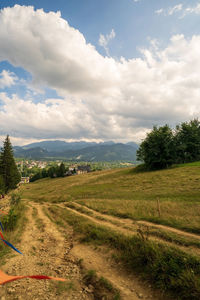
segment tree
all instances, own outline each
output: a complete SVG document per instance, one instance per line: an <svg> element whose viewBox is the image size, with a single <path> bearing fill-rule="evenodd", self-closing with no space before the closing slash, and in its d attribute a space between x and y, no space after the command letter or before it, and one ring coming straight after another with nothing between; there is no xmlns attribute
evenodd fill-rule
<svg viewBox="0 0 200 300"><path fill-rule="evenodd" d="M42 178L42 175L40 171L35 174L30 178L30 182L33 182Z"/></svg>
<svg viewBox="0 0 200 300"><path fill-rule="evenodd" d="M56 173L57 172L56 167L53 166L49 168L48 171L48 176L52 178L55 178L57 176Z"/></svg>
<svg viewBox="0 0 200 300"><path fill-rule="evenodd" d="M174 136L172 130L168 127L170 126L166 125L161 127L154 126L152 132L148 133L146 138L145 139L141 144L137 152L137 159L144 162L146 167L151 170L167 168L168 167L174 163L175 155L175 151Z"/></svg>
<svg viewBox="0 0 200 300"><path fill-rule="evenodd" d="M188 122L184 122L177 126L176 129L175 139L176 149L176 162L178 163L182 163L200 160L200 123L197 118Z"/></svg>
<svg viewBox="0 0 200 300"><path fill-rule="evenodd" d="M62 162L59 167L57 175L59 177L64 177L66 171L64 163Z"/></svg>
<svg viewBox="0 0 200 300"><path fill-rule="evenodd" d="M5 185L2 175L0 175L0 195L3 195L5 192Z"/></svg>
<svg viewBox="0 0 200 300"><path fill-rule="evenodd" d="M3 147L0 154L0 174L2 177L4 182L5 188L6 193L8 190L16 188L17 184L20 182L21 178L21 176L18 170L14 159L12 147L10 140L8 134L4 142Z"/></svg>

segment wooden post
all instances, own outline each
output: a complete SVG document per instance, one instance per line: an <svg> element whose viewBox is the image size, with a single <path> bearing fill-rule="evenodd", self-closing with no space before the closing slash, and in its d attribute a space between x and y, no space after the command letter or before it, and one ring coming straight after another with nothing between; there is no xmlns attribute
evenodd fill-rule
<svg viewBox="0 0 200 300"><path fill-rule="evenodd" d="M159 198L157 198L157 208L159 216L160 218L161 216L160 203Z"/></svg>

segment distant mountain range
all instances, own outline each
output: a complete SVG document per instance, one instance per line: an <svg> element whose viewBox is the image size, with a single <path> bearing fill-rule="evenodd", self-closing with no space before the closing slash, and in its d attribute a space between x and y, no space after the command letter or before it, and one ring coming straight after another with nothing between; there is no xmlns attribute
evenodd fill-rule
<svg viewBox="0 0 200 300"><path fill-rule="evenodd" d="M127 144L119 143L115 143L111 141L107 142L100 143L90 142L67 142L56 140L54 141L46 141L29 144L21 147L17 146L13 147L15 157L21 158L34 159L63 159L77 161L118 161L116 160L125 161L132 161L136 160L136 152L138 148L137 144L133 142L125 143Z"/></svg>

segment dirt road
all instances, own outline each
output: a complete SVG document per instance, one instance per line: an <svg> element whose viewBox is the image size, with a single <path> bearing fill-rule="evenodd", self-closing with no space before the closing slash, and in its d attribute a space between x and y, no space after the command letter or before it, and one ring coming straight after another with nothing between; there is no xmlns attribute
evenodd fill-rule
<svg viewBox="0 0 200 300"><path fill-rule="evenodd" d="M19 245L16 245L23 255L19 255L13 251L7 258L6 264L1 267L2 271L10 275L30 275L41 274L56 277L67 278L66 283L61 283L45 280L41 281L30 279L23 279L19 281L12 282L0 287L0 299L5 300L10 299L17 300L62 299L89 299L100 299L104 300L117 299L104 296L98 298L95 293L95 286L87 286L84 279L83 270L95 270L98 277L103 277L109 281L115 289L120 290L121 299L127 300L150 299L158 300L165 299L153 291L150 285L142 281L136 276L127 272L120 263L116 263L112 258L112 252L108 248L100 247L97 249L91 246L79 243L73 233L73 230L69 225L62 229L56 226L45 214L43 208L48 208L51 204L40 204L32 202L31 203L26 200L27 211L26 216L28 220ZM115 223L115 217L108 217L113 223L109 222L109 227L116 230L120 230L125 234L129 230L123 227L131 224L123 224L123 220L121 220L121 230ZM105 221L83 214L86 217L106 225L109 220ZM77 214L81 213L62 204L58 205L64 209L68 209Z"/></svg>
<svg viewBox="0 0 200 300"><path fill-rule="evenodd" d="M71 259L70 252L72 245L72 230L68 227L68 239L64 238L62 234L58 231L56 227L44 214L41 206L33 203L28 205L27 217L28 221L20 243L17 247L24 254L22 255L18 254L13 251L9 256L6 264L1 267L2 271L10 275L32 275L41 274L56 277L61 277L67 279L66 283L62 283L45 280L22 279L22 280L12 282L0 287L0 292L1 300L6 299L32 299L37 300L54 299L94 299L94 297L86 291L87 287L84 285L81 273L80 268L75 260Z"/></svg>

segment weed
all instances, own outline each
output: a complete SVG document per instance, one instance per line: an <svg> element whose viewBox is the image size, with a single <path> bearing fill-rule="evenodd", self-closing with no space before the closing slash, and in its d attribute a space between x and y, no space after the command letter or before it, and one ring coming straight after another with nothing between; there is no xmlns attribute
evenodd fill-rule
<svg viewBox="0 0 200 300"><path fill-rule="evenodd" d="M94 270L88 270L84 277L84 279L86 283L87 284L91 283L92 280L93 282L95 278L96 280L96 271Z"/></svg>
<svg viewBox="0 0 200 300"><path fill-rule="evenodd" d="M61 295L62 293L67 292L71 290L75 290L75 287L73 282L71 281L67 282L58 282L56 286L56 291L58 295Z"/></svg>
<svg viewBox="0 0 200 300"><path fill-rule="evenodd" d="M113 286L112 285L106 278L102 277L100 277L99 282L101 285L110 291L112 291L113 290Z"/></svg>
<svg viewBox="0 0 200 300"><path fill-rule="evenodd" d="M8 215L6 215L3 219L2 224L3 222L3 226L6 231L11 231L15 228L17 223L18 215L14 209L15 208L11 208L9 211Z"/></svg>
<svg viewBox="0 0 200 300"><path fill-rule="evenodd" d="M40 241L42 244L44 241L44 239L43 238L39 238L38 241Z"/></svg>
<svg viewBox="0 0 200 300"><path fill-rule="evenodd" d="M6 240L10 241L10 239L15 246L20 240L21 236L21 235L24 229L24 227L27 221L27 217L26 219L25 214L26 209L24 205L20 202L19 204L12 207L9 212L8 215L4 216L1 221L5 230L4 235ZM6 246L2 243L0 245L0 265L4 264L6 255L11 252L11 248Z"/></svg>
<svg viewBox="0 0 200 300"><path fill-rule="evenodd" d="M148 226L142 225L138 225L137 233L140 239L144 242L149 240L150 230Z"/></svg>
<svg viewBox="0 0 200 300"><path fill-rule="evenodd" d="M19 205L19 204L21 201L21 197L19 193L13 193L11 194L10 205L13 206Z"/></svg>
<svg viewBox="0 0 200 300"><path fill-rule="evenodd" d="M109 280L103 277L98 278L98 277L95 270L88 270L84 276L84 280L86 285L91 285L95 287L94 291L94 295L95 299L118 299L116 300L120 299L120 294L118 290L114 289L112 285Z"/></svg>

